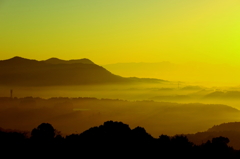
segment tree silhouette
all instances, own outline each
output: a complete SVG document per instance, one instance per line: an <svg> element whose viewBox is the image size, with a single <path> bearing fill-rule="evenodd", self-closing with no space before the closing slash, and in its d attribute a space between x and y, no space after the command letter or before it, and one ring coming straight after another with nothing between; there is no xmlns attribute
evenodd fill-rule
<svg viewBox="0 0 240 159"><path fill-rule="evenodd" d="M140 140L138 139L145 140L150 140L154 138L149 134L148 134L144 128L137 126L139 127L137 127L133 129L132 130L132 137L135 137L133 138Z"/></svg>
<svg viewBox="0 0 240 159"><path fill-rule="evenodd" d="M159 136L159 138L154 138L149 134L146 131L143 127L137 127L132 129L126 124L119 122L107 121L102 125L91 128L80 134L74 134L70 135L65 138L61 137L51 124L47 123L41 123L38 127L33 129L31 133L31 139L26 138L24 134L13 132L5 132L0 130L0 147L2 153L10 158L24 157L25 158L33 158L32 154L37 154L39 158L82 158L150 158L183 158L187 159L194 158L200 159L205 158L227 158L231 159L240 157L240 151L232 148L228 146L229 139L221 136L214 138L210 142L209 140L201 145L194 145L193 143L189 142L187 137L182 135L178 135L171 137L164 135Z"/></svg>
<svg viewBox="0 0 240 159"><path fill-rule="evenodd" d="M215 144L223 145L227 146L228 142L229 144L229 139L225 137L219 136L221 137L217 137L212 139L212 143Z"/></svg>
<svg viewBox="0 0 240 159"><path fill-rule="evenodd" d="M31 137L32 139L43 140L50 140L54 139L55 135L55 131L56 131L51 124L47 123L43 123L41 124L36 128L33 129L31 133Z"/></svg>

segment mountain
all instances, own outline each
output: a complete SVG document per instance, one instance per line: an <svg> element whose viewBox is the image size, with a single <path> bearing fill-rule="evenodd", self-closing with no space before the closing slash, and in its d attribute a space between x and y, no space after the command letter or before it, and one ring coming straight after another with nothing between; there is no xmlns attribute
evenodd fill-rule
<svg viewBox="0 0 240 159"><path fill-rule="evenodd" d="M29 86L43 86L66 85L77 85L100 84L109 84L139 82L160 82L163 80L154 79L156 80L150 79L128 78L124 78L113 74L104 68L100 66L95 64L91 61L87 59L73 60L66 61L55 58L53 58L43 61L32 60L16 56L10 59L0 61L0 84L3 85Z"/></svg>

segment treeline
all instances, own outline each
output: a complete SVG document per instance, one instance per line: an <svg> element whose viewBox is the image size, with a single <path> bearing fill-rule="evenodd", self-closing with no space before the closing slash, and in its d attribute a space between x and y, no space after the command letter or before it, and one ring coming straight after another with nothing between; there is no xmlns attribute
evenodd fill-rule
<svg viewBox="0 0 240 159"><path fill-rule="evenodd" d="M47 158L110 158L186 158L195 158L199 159L206 158L240 158L240 151L228 146L229 139L221 136L201 144L202 145L196 145L188 141L186 136L179 135L172 137L165 135L161 135L157 138L154 138L141 127L137 127L132 129L126 124L119 122L108 121L97 127L93 127L79 134L73 134L63 137L60 132L53 128L51 124L47 123L43 123L31 131L30 137L27 137L24 133L18 132L6 132L3 130L0 131L0 136L1 154L7 156L7 158L19 157L30 158L38 158L42 157Z"/></svg>

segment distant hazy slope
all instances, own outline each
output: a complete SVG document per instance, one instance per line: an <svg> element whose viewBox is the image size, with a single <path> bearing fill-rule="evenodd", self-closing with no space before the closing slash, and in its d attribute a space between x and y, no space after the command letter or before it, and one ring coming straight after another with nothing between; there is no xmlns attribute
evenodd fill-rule
<svg viewBox="0 0 240 159"><path fill-rule="evenodd" d="M147 81L143 79L124 78L113 74L104 68L95 64L87 59L74 60L66 61L55 58L50 59L43 61L31 60L19 57L15 57L7 60L0 61L0 85L11 85L24 86L28 85L31 86L41 86L64 85L75 85L98 84L126 83L130 82L143 81Z"/></svg>
<svg viewBox="0 0 240 159"><path fill-rule="evenodd" d="M148 63L143 62L139 63L119 63L103 65L103 67L110 71L115 73L124 77L131 77L133 76L145 78L156 78L167 79L173 81L198 82L205 82L206 84L221 85L224 83L239 84L240 76L235 76L238 74L239 66L233 66L225 64L213 64L209 63L191 62L179 64L175 63L168 62Z"/></svg>
<svg viewBox="0 0 240 159"><path fill-rule="evenodd" d="M217 137L221 136L229 138L230 141L228 145L233 147L236 149L240 149L240 122L230 122L228 123L224 123L219 125L215 125L211 128L206 131L202 132L199 132L195 134L188 134L187 137L188 137L190 141L194 142L196 144L200 144L206 142L207 140L211 140L213 137Z"/></svg>
<svg viewBox="0 0 240 159"><path fill-rule="evenodd" d="M148 77L157 78L161 77L162 79L162 75L166 73L164 72L172 72L177 69L177 67L176 65L169 62L150 63L145 63L141 62L143 63L120 63L103 65L103 67L107 69L112 72L114 72L122 76L127 77Z"/></svg>
<svg viewBox="0 0 240 159"><path fill-rule="evenodd" d="M203 99L207 100L211 100L215 99L220 100L239 100L240 98L240 91L217 91L213 92L209 94L206 95L206 97L205 95Z"/></svg>

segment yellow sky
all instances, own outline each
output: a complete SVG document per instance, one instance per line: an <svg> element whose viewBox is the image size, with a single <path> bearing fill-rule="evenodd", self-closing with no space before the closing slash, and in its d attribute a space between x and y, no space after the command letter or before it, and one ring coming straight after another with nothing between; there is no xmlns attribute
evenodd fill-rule
<svg viewBox="0 0 240 159"><path fill-rule="evenodd" d="M15 0L0 0L0 59L5 59L17 56L41 60L53 57L57 57L63 59L71 59L88 58L98 64L103 64L123 62L153 62L168 61L180 63L184 62L193 61L215 63L219 63L238 64L240 57L240 0L146 0L83 0L34 0L23 0L19 1Z"/></svg>

